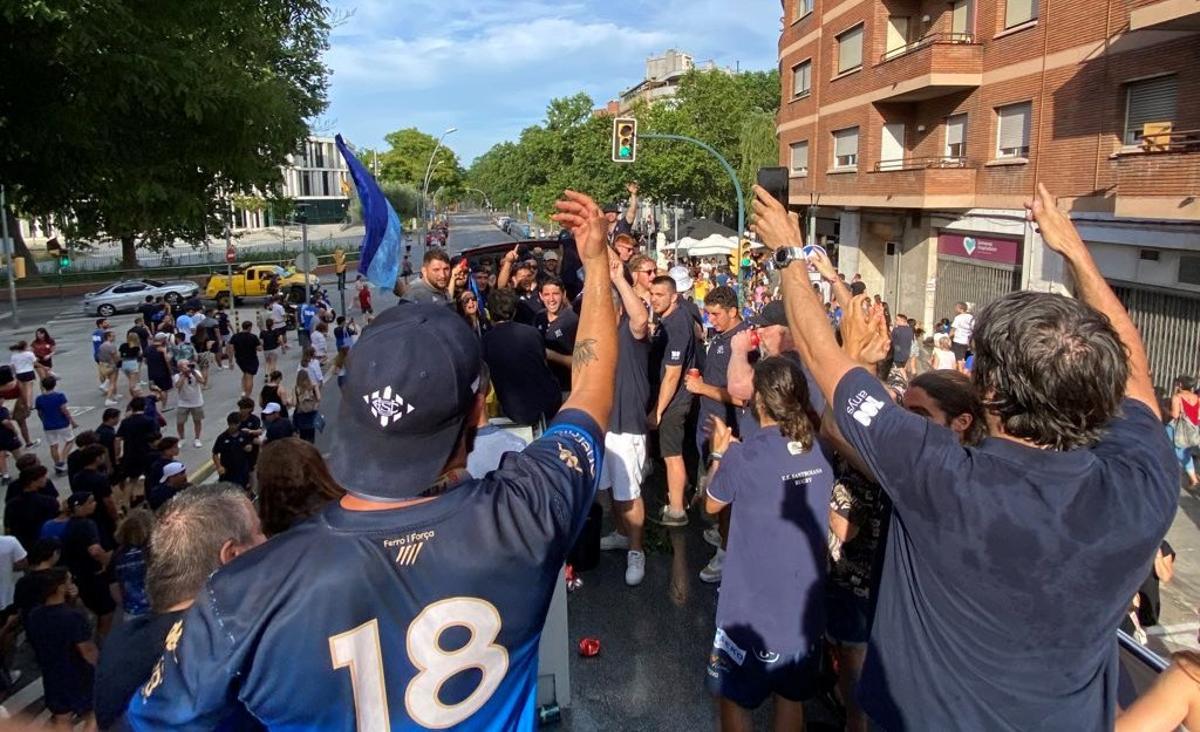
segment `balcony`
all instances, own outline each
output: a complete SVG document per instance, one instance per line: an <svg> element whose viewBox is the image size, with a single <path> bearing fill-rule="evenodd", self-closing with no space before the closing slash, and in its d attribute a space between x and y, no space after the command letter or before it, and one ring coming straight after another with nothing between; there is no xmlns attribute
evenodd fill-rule
<svg viewBox="0 0 1200 732"><path fill-rule="evenodd" d="M852 205L883 208L967 208L974 205L976 171L974 163L964 158L946 157L881 160L866 174L843 176L828 176L823 183L822 202L834 205Z"/></svg>
<svg viewBox="0 0 1200 732"><path fill-rule="evenodd" d="M1158 30L1191 31L1200 30L1200 0L1162 0L1133 9L1130 14L1130 30L1134 31L1147 29Z"/></svg>
<svg viewBox="0 0 1200 732"><path fill-rule="evenodd" d="M982 48L969 33L933 33L905 46L891 50L884 54L874 68L874 77L884 85L876 94L874 102L909 102L926 100L978 87L982 82Z"/></svg>
<svg viewBox="0 0 1200 732"><path fill-rule="evenodd" d="M1143 136L1140 147L1120 152L1114 158L1118 197L1191 196L1200 195L1200 129L1159 133Z"/></svg>

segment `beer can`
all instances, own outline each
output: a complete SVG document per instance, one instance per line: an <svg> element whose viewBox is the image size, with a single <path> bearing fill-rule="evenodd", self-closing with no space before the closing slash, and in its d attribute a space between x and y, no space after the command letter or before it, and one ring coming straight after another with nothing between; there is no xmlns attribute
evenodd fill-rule
<svg viewBox="0 0 1200 732"><path fill-rule="evenodd" d="M579 643L579 652L581 656L588 657L593 657L599 654L600 650L600 641L595 638L582 638Z"/></svg>
<svg viewBox="0 0 1200 732"><path fill-rule="evenodd" d="M697 378L701 378L701 373L699 369L695 368L692 368L687 371L689 377Z"/></svg>

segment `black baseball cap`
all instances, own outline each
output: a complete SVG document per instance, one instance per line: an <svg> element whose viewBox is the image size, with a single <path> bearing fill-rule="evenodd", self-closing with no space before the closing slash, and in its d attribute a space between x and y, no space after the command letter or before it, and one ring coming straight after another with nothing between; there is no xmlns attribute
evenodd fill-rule
<svg viewBox="0 0 1200 732"><path fill-rule="evenodd" d="M329 467L340 484L357 497L387 501L418 497L436 482L458 440L479 386L481 351L478 339L455 311L443 305L405 303L386 310L363 330L347 361Z"/></svg>
<svg viewBox="0 0 1200 732"><path fill-rule="evenodd" d="M611 202L605 204L602 209L602 213L618 213L620 209L619 204L615 202Z"/></svg>
<svg viewBox="0 0 1200 732"><path fill-rule="evenodd" d="M786 308L781 300L774 300L766 305L758 315L751 319L751 324L757 327L765 327L774 325L788 327Z"/></svg>

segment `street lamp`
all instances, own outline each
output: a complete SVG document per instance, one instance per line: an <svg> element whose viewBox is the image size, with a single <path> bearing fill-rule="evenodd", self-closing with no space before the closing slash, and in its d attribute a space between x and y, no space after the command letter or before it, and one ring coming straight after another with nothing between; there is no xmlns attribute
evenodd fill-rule
<svg viewBox="0 0 1200 732"><path fill-rule="evenodd" d="M428 188L434 165L434 160L438 152L441 148L445 137L457 131L457 127L450 127L444 131L438 139L437 143L430 157L424 177L420 205L421 222L419 244L420 242L422 257L424 253L426 233L427 229L425 204Z"/></svg>

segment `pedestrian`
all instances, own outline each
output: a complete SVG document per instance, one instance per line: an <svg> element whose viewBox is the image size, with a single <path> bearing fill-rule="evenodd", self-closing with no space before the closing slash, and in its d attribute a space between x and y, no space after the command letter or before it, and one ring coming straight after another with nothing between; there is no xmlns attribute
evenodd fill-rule
<svg viewBox="0 0 1200 732"><path fill-rule="evenodd" d="M72 454L81 456L82 469L72 477L71 488L73 493L90 493L97 504L96 510L92 516L99 532L101 546L107 550L115 548L115 535L120 513L114 497L108 467L107 450L96 441Z"/></svg>
<svg viewBox="0 0 1200 732"><path fill-rule="evenodd" d="M115 408L106 408L102 413L102 422L95 430L98 443L104 446L107 452L110 466L115 470L119 463L117 459L116 444L117 429L121 418L121 411Z"/></svg>
<svg viewBox="0 0 1200 732"><path fill-rule="evenodd" d="M214 314L214 318L217 322L216 330L218 338L218 343L214 354L216 359L218 368L227 368L232 369L232 364L226 365L222 362L227 355L226 350L230 338L232 334L232 329L228 314L219 300Z"/></svg>
<svg viewBox="0 0 1200 732"><path fill-rule="evenodd" d="M134 319L134 324L129 331L136 334L139 340L139 345L143 353L146 351L150 344L152 336L150 329L146 326L145 321L141 316Z"/></svg>
<svg viewBox="0 0 1200 732"><path fill-rule="evenodd" d="M121 373L125 374L128 384L128 390L131 398L135 397L139 379L143 352L140 337L133 329L127 333L126 341L119 346L118 352Z"/></svg>
<svg viewBox="0 0 1200 732"><path fill-rule="evenodd" d="M911 375L911 367L912 352L915 335L907 317L903 314L897 314L895 324L891 330L892 352L892 359L891 368L900 369Z"/></svg>
<svg viewBox="0 0 1200 732"><path fill-rule="evenodd" d="M116 606L109 590L106 571L112 552L103 547L98 526L93 518L97 508L97 502L91 493L79 492L70 494L67 500L67 508L70 515L63 537L63 563L68 568L79 591L80 601L97 617L97 635L101 640L108 633Z"/></svg>
<svg viewBox="0 0 1200 732"><path fill-rule="evenodd" d="M258 354L262 346L260 339L252 333L253 323L247 320L241 324L241 330L230 338L230 345L233 350L233 359L242 373L241 386L241 396L250 397L253 387L254 380L259 368Z"/></svg>
<svg viewBox="0 0 1200 732"><path fill-rule="evenodd" d="M311 332L317 321L317 310L315 306L312 302L303 302L298 311L298 340L302 349L308 347L311 342Z"/></svg>
<svg viewBox="0 0 1200 732"><path fill-rule="evenodd" d="M72 429L78 427L68 407L68 400L65 394L56 391L57 381L54 377L47 377L41 381L42 393L34 402L34 407L38 413L54 463L56 475L66 475L66 458L72 447L73 434Z"/></svg>
<svg viewBox="0 0 1200 732"><path fill-rule="evenodd" d="M648 420L650 428L658 431L659 451L666 464L668 501L662 508L658 521L665 526L685 526L688 522L684 499L687 478L683 455L686 423L693 401L692 395L684 386L684 377L696 364L697 336L692 317L679 299L676 280L668 276L660 276L651 281L651 303L658 322L651 346L651 373L657 373L658 388L653 395Z"/></svg>
<svg viewBox="0 0 1200 732"><path fill-rule="evenodd" d="M242 419L239 412L231 412L227 417L227 428L215 440L212 453L212 457L215 469L221 480L246 488L249 484L251 471L251 456L254 450L254 438L245 434L241 427Z"/></svg>
<svg viewBox="0 0 1200 732"><path fill-rule="evenodd" d="M1175 380L1170 405L1170 415L1171 421L1168 425L1168 433L1172 440L1177 459L1188 479L1190 489L1200 485L1200 480L1197 476L1196 461L1197 448L1200 448L1200 397L1196 393L1196 378L1186 375L1180 375Z"/></svg>
<svg viewBox="0 0 1200 732"><path fill-rule="evenodd" d="M131 511L122 521L116 532L117 548L112 558L114 598L121 604L124 623L149 614L150 608L146 587L146 570L148 559L150 539L154 524L154 514L145 508L139 508Z"/></svg>
<svg viewBox="0 0 1200 732"><path fill-rule="evenodd" d="M197 350L190 340L191 336L181 331L174 332L173 342L171 346L171 357L175 372L179 371L179 361L187 361L191 364L195 364Z"/></svg>
<svg viewBox="0 0 1200 732"><path fill-rule="evenodd" d="M149 490L147 494L147 504L152 511L158 511L166 504L176 496L190 488L190 485L185 465L180 462L176 461L166 464L163 469L162 481Z"/></svg>
<svg viewBox="0 0 1200 732"><path fill-rule="evenodd" d="M68 729L81 722L85 729L94 729L93 700L94 670L99 654L88 620L82 612L68 603L67 598L74 594L75 588L66 570L56 567L39 572L40 606L30 612L25 623L27 635L42 676L44 702L54 726Z"/></svg>
<svg viewBox="0 0 1200 732"><path fill-rule="evenodd" d="M294 394L296 405L292 419L294 425L301 439L311 443L315 441L318 423L321 418L319 407L321 396L320 384L313 382L307 370L302 369L297 372ZM281 411L281 417L285 419L288 417Z"/></svg>
<svg viewBox="0 0 1200 732"><path fill-rule="evenodd" d="M147 294L143 303L138 306L138 312L144 325L148 326L152 326L157 320L155 316L159 309L156 304L153 296Z"/></svg>
<svg viewBox="0 0 1200 732"><path fill-rule="evenodd" d="M151 347L145 354L145 361L147 368L147 376L150 386L157 389L167 396L172 388L172 369L171 356L168 349L170 334L163 332L155 334ZM165 409L166 403L165 397L163 403Z"/></svg>
<svg viewBox="0 0 1200 732"><path fill-rule="evenodd" d="M291 420L281 415L281 406L277 403L268 403L262 410L263 434L263 444L276 440L293 436L296 432Z"/></svg>
<svg viewBox="0 0 1200 732"><path fill-rule="evenodd" d="M934 349L930 361L930 368L934 370L955 370L957 367L956 357L951 347L951 341L949 336L945 334L939 334L934 336Z"/></svg>
<svg viewBox="0 0 1200 732"><path fill-rule="evenodd" d="M324 381L324 374L322 366L320 362L315 355L315 351L311 345L303 348L298 370L307 370L313 383L321 385Z"/></svg>
<svg viewBox="0 0 1200 732"><path fill-rule="evenodd" d="M159 438L159 426L157 420L146 414L146 397L138 396L131 399L128 409L128 415L120 422L116 435L116 450L119 461L121 475L125 481L125 492L131 501L136 497L136 482L145 474L148 467L152 443ZM152 485L145 484L142 492Z"/></svg>
<svg viewBox="0 0 1200 732"><path fill-rule="evenodd" d="M61 556L61 541L51 538L37 540L28 550L26 558L27 566L19 579L15 582L13 594L13 606L22 625L26 624L30 611L42 605L42 599L40 585L42 581L42 573L59 565Z"/></svg>
<svg viewBox="0 0 1200 732"><path fill-rule="evenodd" d="M195 311L190 309L185 308L183 312L176 318L174 325L177 336L182 335L184 340L188 340L192 337L195 325L193 318Z"/></svg>
<svg viewBox="0 0 1200 732"><path fill-rule="evenodd" d="M963 368L970 348L971 340L975 326L975 317L970 313L968 304L964 302L958 302L955 306L955 315L951 323L949 334L952 342L952 348L958 368Z"/></svg>
<svg viewBox="0 0 1200 732"><path fill-rule="evenodd" d="M36 364L36 357L26 341L21 340L10 346L11 355L10 365L21 390L21 398L25 399L28 404L32 404L34 400L33 387L37 379Z"/></svg>
<svg viewBox="0 0 1200 732"><path fill-rule="evenodd" d="M177 394L176 421L177 434L180 440L184 439L185 426L188 419L191 418L193 429L193 446L197 448L203 447L201 432L204 415L204 402L203 389L207 381L203 374L195 370L188 359L177 360L178 372L174 378L174 386Z"/></svg>
<svg viewBox="0 0 1200 732"><path fill-rule="evenodd" d="M280 345L280 331L274 318L267 318L259 334L260 340L265 361L265 369L268 374L276 370Z"/></svg>
<svg viewBox="0 0 1200 732"><path fill-rule="evenodd" d="M217 338L213 329L206 320L201 320L196 327L192 340L195 354L194 369L203 377L204 383L203 387L206 391L210 387L209 380L211 368L214 358L213 354L217 347Z"/></svg>
<svg viewBox="0 0 1200 732"><path fill-rule="evenodd" d="M0 485L7 486L11 479L8 470L8 458L11 454L14 459L20 457L23 444L18 436L18 426L12 418L8 409L0 402Z"/></svg>
<svg viewBox="0 0 1200 732"><path fill-rule="evenodd" d="M96 326L91 335L93 359L97 365L97 369L98 387L102 390L107 391L107 386L106 375L101 371L100 366L99 350L101 345L104 341L104 335L110 328L109 321L105 318L100 318L95 321Z"/></svg>
<svg viewBox="0 0 1200 732"><path fill-rule="evenodd" d="M373 314L370 287L369 283L363 279L360 274L356 283L358 304L361 311L365 317ZM411 276L411 269L408 275Z"/></svg>
<svg viewBox="0 0 1200 732"><path fill-rule="evenodd" d="M36 358L36 366L39 378L43 378L46 376L55 375L53 371L53 357L56 347L56 342L50 335L45 327L38 327L35 331L34 339L32 345L32 350Z"/></svg>
<svg viewBox="0 0 1200 732"><path fill-rule="evenodd" d="M775 729L804 729L803 703L820 692L823 679L824 596L827 559L828 504L835 478L827 449L817 441L817 426L809 419L807 382L801 367L786 357L764 359L754 366L754 409L760 429L743 443L735 442L731 427L718 415L710 415L714 467L706 492L706 510L713 515L732 505L728 543L717 608L717 630L707 669L707 687L718 699L721 730L752 730L751 711L772 697Z"/></svg>
<svg viewBox="0 0 1200 732"><path fill-rule="evenodd" d="M272 402L278 403L281 407L281 414L285 417L289 417L289 407L293 406L295 402L292 394L285 384L282 372L275 370L266 375L265 382L259 393L259 406L263 407Z"/></svg>
<svg viewBox="0 0 1200 732"><path fill-rule="evenodd" d="M270 537L283 533L319 512L331 502L341 499L346 492L333 478L319 450L310 443L293 437L274 441L263 448L257 471L258 487L258 507L265 534Z"/></svg>
<svg viewBox="0 0 1200 732"><path fill-rule="evenodd" d="M147 466L145 478L147 491L162 482L163 471L166 465L177 461L181 451L181 439L173 436L163 436L152 443L150 452L147 459Z"/></svg>
<svg viewBox="0 0 1200 732"><path fill-rule="evenodd" d="M98 368L104 379L106 385L105 406L114 406L118 405L117 395L121 361L118 347L115 340L116 332L110 329L105 331L97 356Z"/></svg>
<svg viewBox="0 0 1200 732"><path fill-rule="evenodd" d="M16 486L17 492L15 496L6 500L4 515L5 530L7 534L15 536L26 550L30 550L40 537L43 524L59 515L60 505L57 496L52 497L45 494L44 489L48 479L48 471L44 466L36 465L22 471L9 490Z"/></svg>
<svg viewBox="0 0 1200 732"><path fill-rule="evenodd" d="M310 334L310 341L314 356L319 362L324 371L326 364L326 360L328 356L328 342L327 344L328 325L323 321L317 323Z"/></svg>
<svg viewBox="0 0 1200 732"><path fill-rule="evenodd" d="M535 316L534 325L542 336L545 350L545 356L562 392L569 392L571 388L571 368L578 324L578 317L565 299L565 289L562 281L556 278L545 279L539 290L541 299L545 309Z"/></svg>
<svg viewBox="0 0 1200 732"><path fill-rule="evenodd" d="M284 353L288 351L287 335L288 317L282 297L277 297L270 300L271 319L277 332L278 340Z"/></svg>

